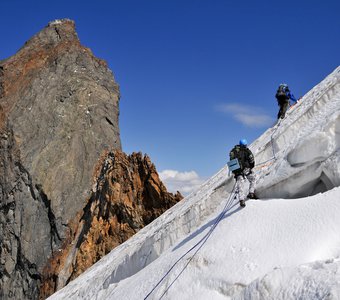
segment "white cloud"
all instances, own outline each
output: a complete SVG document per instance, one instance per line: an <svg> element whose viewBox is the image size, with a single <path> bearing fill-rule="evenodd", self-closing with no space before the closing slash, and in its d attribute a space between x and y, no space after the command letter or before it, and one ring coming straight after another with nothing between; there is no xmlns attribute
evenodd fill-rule
<svg viewBox="0 0 340 300"><path fill-rule="evenodd" d="M214 107L216 110L220 112L232 115L233 118L241 123L246 126L251 127L262 127L271 125L274 120L274 118L264 113L260 108L253 106L245 105L234 103L228 104L220 104Z"/></svg>
<svg viewBox="0 0 340 300"><path fill-rule="evenodd" d="M199 186L203 183L204 179L200 178L198 174L194 171L185 172L181 172L174 170L166 170L159 172L160 179L161 179L167 188L167 190L174 193L178 191L185 195L185 196L196 190Z"/></svg>
<svg viewBox="0 0 340 300"><path fill-rule="evenodd" d="M269 116L264 114L260 115L255 115L243 114L239 113L241 114L236 114L234 117L243 124L250 127L254 126L255 127L259 127L268 126L273 122L273 118L272 118Z"/></svg>

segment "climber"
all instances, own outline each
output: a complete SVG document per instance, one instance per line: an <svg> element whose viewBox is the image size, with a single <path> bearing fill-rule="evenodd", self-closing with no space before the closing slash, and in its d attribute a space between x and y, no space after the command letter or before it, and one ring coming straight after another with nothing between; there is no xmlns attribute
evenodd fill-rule
<svg viewBox="0 0 340 300"><path fill-rule="evenodd" d="M233 169L232 171L236 180L235 193L238 197L241 207L245 207L245 202L246 198L253 199L258 199L255 193L255 176L252 169L254 168L255 162L253 154L247 146L247 139L241 139L238 145L234 146L234 147L230 152L229 157L230 155L230 161L237 159L238 164L236 169ZM246 185L246 178L249 182L249 193L247 196Z"/></svg>
<svg viewBox="0 0 340 300"><path fill-rule="evenodd" d="M283 83L279 85L279 86L275 96L277 100L278 104L280 108L278 115L278 119L283 119L287 110L290 105L290 100L294 101L296 103L297 101L294 96L290 91L287 84Z"/></svg>

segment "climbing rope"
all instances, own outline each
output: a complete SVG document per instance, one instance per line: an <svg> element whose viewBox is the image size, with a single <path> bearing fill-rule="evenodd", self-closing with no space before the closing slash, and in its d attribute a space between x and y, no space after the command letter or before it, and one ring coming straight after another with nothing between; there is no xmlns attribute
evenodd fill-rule
<svg viewBox="0 0 340 300"><path fill-rule="evenodd" d="M273 137L280 125L281 121L280 119L279 122L277 126L274 130L272 134L271 133L270 142L273 156L269 159L263 162L257 164L257 166L253 169L261 169L272 164L274 160L277 160L273 142Z"/></svg>
<svg viewBox="0 0 340 300"><path fill-rule="evenodd" d="M257 165L254 169L260 168L261 169L273 163L272 161L277 159L276 156L275 149L274 151L273 137L276 132L280 126L281 122L281 120L280 118L277 126L271 135L270 141L272 149L272 154L273 154L272 158L269 159L265 161L258 164ZM293 104L289 106L289 110L293 108L294 108L295 105L300 104L300 99L303 97L301 97ZM268 165L268 162L272 162L270 163Z"/></svg>
<svg viewBox="0 0 340 300"><path fill-rule="evenodd" d="M274 161L274 158L271 158L271 159L265 162L261 163L262 164L255 166L257 167L254 167L255 170L259 170L264 169L264 168L269 166L273 164L274 163L273 159ZM267 162L269 163L266 163Z"/></svg>
<svg viewBox="0 0 340 300"><path fill-rule="evenodd" d="M281 120L279 120L279 122L277 126L274 130L272 134L271 135L270 141L272 150L272 154L273 154L272 158L269 159L265 161L258 164L257 165L254 169L261 169L272 164L277 158L276 155L273 142L273 137L276 132L280 126L281 122ZM297 104L299 100L298 100L292 105L290 105L289 109L291 109Z"/></svg>
<svg viewBox="0 0 340 300"><path fill-rule="evenodd" d="M197 247L198 247L194 253L190 258L186 264L184 266L181 271L175 278L171 283L165 290L159 299L162 299L163 297L166 293L187 267L191 261L198 252L206 242L211 235L214 230L222 219L226 212L231 208L235 198L234 196L235 194L234 188L235 190L236 183L235 183L227 201L222 211L210 229L202 239L200 240L186 252L174 263L153 288L146 296L143 300L146 300L162 282L170 273L174 268L183 258Z"/></svg>
<svg viewBox="0 0 340 300"><path fill-rule="evenodd" d="M197 248L193 255L189 258L187 262L179 273L164 291L158 300L161 300L165 295L171 287L178 279L190 263L195 256L207 241L223 217L229 210L231 208L235 198L235 189L236 183L235 183L227 201L222 211L216 220L211 228L202 239L201 239L193 246L178 259L175 262L157 283L152 289L145 297L144 300L146 300L156 289L170 273L181 260L188 254L196 248ZM273 137L280 125L281 120L279 120L278 126L274 130L270 137L270 141L272 149L273 157L265 161L258 164L255 168L256 169L260 167L263 168L273 163L273 161L277 159L274 147L273 141Z"/></svg>

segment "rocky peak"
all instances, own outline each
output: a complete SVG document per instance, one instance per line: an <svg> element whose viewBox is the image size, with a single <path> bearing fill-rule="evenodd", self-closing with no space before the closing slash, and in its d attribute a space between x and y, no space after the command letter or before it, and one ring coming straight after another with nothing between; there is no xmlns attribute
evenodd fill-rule
<svg viewBox="0 0 340 300"><path fill-rule="evenodd" d="M8 95L12 91L11 87L18 86L17 82L18 80L21 86L25 78L26 80L29 72L33 72L43 67L51 59L57 55L62 51L66 51L67 48L74 47L81 47L77 34L75 30L75 25L73 21L65 19L66 20L59 20L52 22L28 41L25 44L17 53L17 54L1 62L0 63L1 68L7 80L3 81L3 96Z"/></svg>
<svg viewBox="0 0 340 300"><path fill-rule="evenodd" d="M0 251L1 255L0 274L0 298L35 299L39 291L41 272L50 256L61 246L70 233L70 223L82 209L91 193L92 179L95 165L103 151L111 149L121 149L118 121L119 111L119 87L105 62L94 57L91 51L80 44L72 20L54 21L32 38L13 56L0 62L0 234L1 238Z"/></svg>
<svg viewBox="0 0 340 300"><path fill-rule="evenodd" d="M128 156L121 152L120 136L118 123L119 109L119 87L105 62L97 58L79 42L73 21L65 19L53 21L31 39L13 56L0 62L0 259L0 299L36 299L45 297L62 287L116 246L124 241L182 198L180 194L174 195L167 192L149 158L139 153Z"/></svg>
<svg viewBox="0 0 340 300"><path fill-rule="evenodd" d="M76 30L74 21L67 19L63 19L57 20L51 22L41 31L34 36L28 41L26 42L24 46L20 51L28 51L32 53L32 48L51 48L61 44L72 44L80 46L80 42Z"/></svg>

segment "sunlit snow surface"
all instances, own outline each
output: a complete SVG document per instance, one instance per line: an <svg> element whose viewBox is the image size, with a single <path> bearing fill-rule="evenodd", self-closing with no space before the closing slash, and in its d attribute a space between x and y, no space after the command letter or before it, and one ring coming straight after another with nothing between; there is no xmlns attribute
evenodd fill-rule
<svg viewBox="0 0 340 300"><path fill-rule="evenodd" d="M115 249L84 273L49 299L143 299L152 291L148 299L340 299L340 67L304 96L287 114L286 118L268 130L250 146L256 156L257 190L262 200L248 200L245 208L241 209L231 193L234 181L225 167L193 193L173 207L126 242ZM220 221L208 239L190 251L210 231L219 219ZM229 199L231 206L222 217L221 212ZM173 268L159 285L155 287L172 266Z"/></svg>

